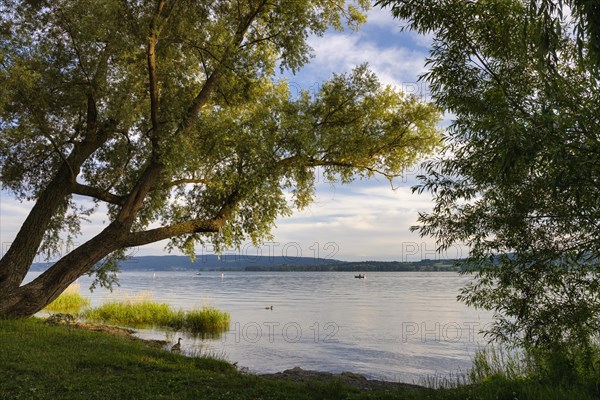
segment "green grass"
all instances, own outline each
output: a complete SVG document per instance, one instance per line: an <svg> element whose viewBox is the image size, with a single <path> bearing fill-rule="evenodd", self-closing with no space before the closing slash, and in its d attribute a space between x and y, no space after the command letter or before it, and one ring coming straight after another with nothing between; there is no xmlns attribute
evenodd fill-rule
<svg viewBox="0 0 600 400"><path fill-rule="evenodd" d="M89 306L90 302L89 298L83 297L80 293L80 285L74 284L69 287L44 309L46 311L55 312L59 312L75 314L79 313L81 309Z"/></svg>
<svg viewBox="0 0 600 400"><path fill-rule="evenodd" d="M221 311L212 307L202 307L204 308L192 310L186 313L176 321L177 325L173 324L171 327L175 329L182 329L194 333L202 333L209 334L213 333L217 334L229 330L230 321L230 317L229 313ZM181 322L181 328L178 327Z"/></svg>
<svg viewBox="0 0 600 400"><path fill-rule="evenodd" d="M184 330L193 334L218 334L229 329L230 314L211 307L205 307L187 312L180 310L176 311L166 303L158 303L144 297L132 298L134 299L107 302L98 307L87 310L81 315L88 321L130 326L135 327L144 327L149 326L179 330Z"/></svg>
<svg viewBox="0 0 600 400"><path fill-rule="evenodd" d="M272 381L240 373L231 365L226 362L205 357L187 357L150 347L141 341L63 326L47 326L41 320L32 319L23 321L0 319L0 399L227 399L332 399L344 394L355 395L358 391L337 385L315 384L306 384Z"/></svg>
<svg viewBox="0 0 600 400"><path fill-rule="evenodd" d="M491 377L498 377L505 380L515 380L524 379L528 376L534 375L529 359L523 352L517 350L509 351L501 346L496 346L492 345L479 349L473 358L473 367L469 374L469 381L475 383L480 383Z"/></svg>
<svg viewBox="0 0 600 400"><path fill-rule="evenodd" d="M508 400L599 399L597 389L593 381L571 387L542 383L526 378L509 379L497 374L486 377L476 384L456 388L426 389L403 391L361 391L338 382L334 383L275 381L241 373L228 363L204 356L187 357L155 348L141 341L65 326L47 326L39 319L17 320L0 320L0 399L227 399L301 399L398 399L402 400L437 399L461 400L470 399Z"/></svg>

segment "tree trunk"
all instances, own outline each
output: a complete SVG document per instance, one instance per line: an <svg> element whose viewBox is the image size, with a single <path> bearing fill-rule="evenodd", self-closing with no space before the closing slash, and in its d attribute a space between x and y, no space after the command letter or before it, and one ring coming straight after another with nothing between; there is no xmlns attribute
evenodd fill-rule
<svg viewBox="0 0 600 400"><path fill-rule="evenodd" d="M77 175L85 159L106 141L106 136L82 142L66 161L60 166L54 178L41 193L6 254L0 260L0 293L12 292L19 287L33 262L48 226L57 211L71 193Z"/></svg>
<svg viewBox="0 0 600 400"><path fill-rule="evenodd" d="M71 284L78 278L84 274L105 257L122 246L125 235L114 225L110 225L103 232L68 254L30 283L7 291L0 292L0 315L5 315L17 317L29 317L42 309L56 298Z"/></svg>

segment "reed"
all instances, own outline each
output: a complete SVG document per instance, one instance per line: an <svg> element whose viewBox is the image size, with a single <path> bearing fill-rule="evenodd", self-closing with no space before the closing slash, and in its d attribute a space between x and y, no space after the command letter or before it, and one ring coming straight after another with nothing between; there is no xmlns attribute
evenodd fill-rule
<svg viewBox="0 0 600 400"><path fill-rule="evenodd" d="M84 314L86 320L114 324L121 324L139 327L142 326L161 326L170 321L173 316L173 312L169 305L165 303L157 303L150 300L134 301L127 300L123 301L110 301L105 303L98 307L87 310Z"/></svg>
<svg viewBox="0 0 600 400"><path fill-rule="evenodd" d="M79 313L84 308L89 306L90 302L89 298L82 296L80 292L80 284L72 284L52 302L44 308L45 311L56 312L61 312L75 314Z"/></svg>
<svg viewBox="0 0 600 400"><path fill-rule="evenodd" d="M184 325L184 329L193 332L221 332L226 330L229 328L230 320L230 314L217 309L213 307L203 307L203 308L190 311L185 314Z"/></svg>
<svg viewBox="0 0 600 400"><path fill-rule="evenodd" d="M119 325L126 325L136 327L151 327L168 328L187 331L193 334L202 334L221 333L229 328L230 314L211 307L205 307L187 312L180 310L175 310L167 304L153 301L143 295L123 300L110 301L98 307L86 311L83 315L87 320L92 321Z"/></svg>
<svg viewBox="0 0 600 400"><path fill-rule="evenodd" d="M472 360L473 366L468 375L472 383L480 383L492 376L501 377L508 380L514 380L534 375L530 358L526 356L523 352L516 350L511 351L499 345L489 344L487 347L477 350Z"/></svg>

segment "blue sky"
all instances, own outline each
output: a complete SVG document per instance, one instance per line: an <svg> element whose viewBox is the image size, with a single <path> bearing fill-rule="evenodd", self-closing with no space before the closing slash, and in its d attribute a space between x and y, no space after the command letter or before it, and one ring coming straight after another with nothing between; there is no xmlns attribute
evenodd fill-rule
<svg viewBox="0 0 600 400"><path fill-rule="evenodd" d="M240 253L247 254L332 257L344 260L418 260L424 258L450 258L466 256L465 250L457 247L442 255L435 255L435 242L409 231L409 227L415 223L419 211L429 211L432 206L431 196L411 194L410 186L414 183L418 168L415 166L395 182L396 190L392 190L388 181L382 177L360 181L347 185L324 181L322 176L318 178L315 202L304 210L295 212L293 216L279 219L273 232L274 240L259 248L244 247ZM357 32L329 32L322 37L311 37L310 42L316 57L295 76L286 76L292 89L315 89L334 73L349 72L357 65L367 62L383 83L396 85L406 91L428 99L426 84L417 82L418 75L425 71L425 62L431 38L400 31L401 22L393 19L388 11L375 8L369 11L367 23ZM0 237L3 255L26 216L31 204L15 202L6 192L0 192ZM91 217L91 223L83 225L82 243L100 228L105 218L101 212ZM130 251L138 255L164 255L164 241ZM210 247L199 248L196 253L211 253Z"/></svg>

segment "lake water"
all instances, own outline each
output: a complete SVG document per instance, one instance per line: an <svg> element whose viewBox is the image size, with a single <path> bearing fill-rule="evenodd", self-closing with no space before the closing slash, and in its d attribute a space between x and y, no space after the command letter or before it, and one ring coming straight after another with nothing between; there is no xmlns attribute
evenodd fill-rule
<svg viewBox="0 0 600 400"><path fill-rule="evenodd" d="M470 278L453 273L394 272L368 273L366 279L356 279L352 272L224 272L204 272L199 276L194 272L122 272L120 276L121 287L111 293L101 288L88 294L91 278L79 278L83 294L90 297L93 305L98 305L107 299L149 291L154 301L167 302L176 308L189 309L206 305L214 306L231 314L231 329L219 339L199 339L176 333L140 330L137 335L146 338L165 338L176 341L177 337L183 337L182 348L188 352L207 352L220 355L255 373L277 372L297 366L307 369L335 372L350 371L362 374L371 379L408 382L416 382L432 374L445 376L469 370L474 351L485 342L477 333L490 319L490 314L475 310L455 301L458 291Z"/></svg>

